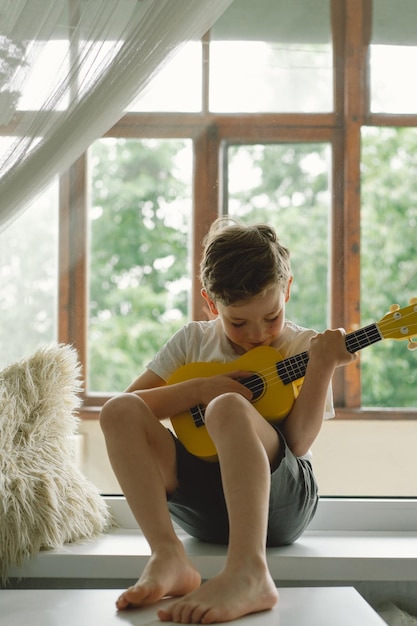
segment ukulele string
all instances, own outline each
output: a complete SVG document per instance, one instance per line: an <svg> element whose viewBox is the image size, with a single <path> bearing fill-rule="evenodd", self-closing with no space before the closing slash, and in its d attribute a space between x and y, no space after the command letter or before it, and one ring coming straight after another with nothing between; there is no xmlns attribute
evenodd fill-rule
<svg viewBox="0 0 417 626"><path fill-rule="evenodd" d="M308 352L303 353L277 361L274 365L254 373L260 380L255 384L248 387L255 395L265 387L265 383L269 387L278 384L286 384L282 379L277 369L279 367L285 370L285 374L289 376L291 382L303 377L305 372L300 368L300 364L304 371L308 360ZM374 324L349 334L347 338L348 349L353 348L355 343L357 343L356 335L361 331L367 339L372 341L356 345L359 349L371 344L375 341L378 328L385 333L389 332L393 332L402 326L406 326L407 318L416 318L417 306L412 306L410 311L397 319L394 318L395 311L390 319L378 321L378 326ZM406 328L409 332L404 335L404 339L417 334L417 323L415 322ZM194 408L204 415L204 407L199 405ZM371 334L367 333L369 329L373 330Z"/></svg>
<svg viewBox="0 0 417 626"><path fill-rule="evenodd" d="M259 374L255 374L260 380L255 384L249 386L245 385L244 380L243 378L242 384L248 388L256 397L257 392L262 392L265 387L271 388L272 387L279 384L287 385L282 380L279 375L274 365L267 370L263 370L263 372L268 371L269 373L260 377ZM205 410L205 405L196 405L190 409L193 416L195 422L197 418L204 420ZM304 375L298 375L291 380L296 380L302 377Z"/></svg>
<svg viewBox="0 0 417 626"><path fill-rule="evenodd" d="M303 377L305 373L305 369L308 359L308 352L303 353L280 360L272 366L258 371L254 375L259 377L259 382L252 385L248 388L255 394L262 390L266 383L269 386L281 383L286 384L282 379L281 375L278 371L278 367L285 370L282 374L287 374L291 382ZM375 323L347 335L347 348L352 348L361 349L381 339L377 326ZM405 325L408 318L415 318L415 311L417 307L413 306L413 310L402 316L401 319L389 319L378 323L378 326L386 332L397 330L401 321ZM404 335L404 339L413 334L413 326L414 328L414 334L417 333L417 322L407 328L410 332ZM358 341L358 335L362 335L362 342Z"/></svg>
<svg viewBox="0 0 417 626"><path fill-rule="evenodd" d="M281 383L285 385L301 378L305 375L305 370L309 358L307 350L299 354L279 360L272 366L255 372L254 375L259 377L259 382L249 386L250 390L255 393L262 390L266 383L268 386ZM381 339L380 335L375 325L373 324L360 330L362 342L359 342L356 336L358 332L346 337L347 349L352 348L359 349L371 344Z"/></svg>
<svg viewBox="0 0 417 626"><path fill-rule="evenodd" d="M300 354L278 361L273 365L261 370L254 372L253 376L258 378L259 381L247 386L255 395L266 386L270 387L277 384L287 384L303 377L308 359L308 352L304 352ZM282 375L286 375L286 378L289 378L288 383L283 380ZM280 373L277 368L279 367L284 371ZM244 379L241 383L245 385Z"/></svg>
<svg viewBox="0 0 417 626"><path fill-rule="evenodd" d="M289 382L302 378L304 374L301 371L299 365L301 361L300 357L304 357L302 363L305 371L305 363L304 359L308 357L306 352L277 362L274 365L254 373L253 376L257 377L259 381L246 387L255 395L260 392L266 387L271 387L280 384L287 384L282 379L277 370L277 366L281 365L286 361L294 361L298 360L298 367L292 367L290 372L287 366L285 366L285 373L290 375L291 379ZM190 409L194 416L194 421L196 417L200 418L204 418L205 408L203 405L196 405ZM245 379L242 379L242 384L246 386L244 382Z"/></svg>

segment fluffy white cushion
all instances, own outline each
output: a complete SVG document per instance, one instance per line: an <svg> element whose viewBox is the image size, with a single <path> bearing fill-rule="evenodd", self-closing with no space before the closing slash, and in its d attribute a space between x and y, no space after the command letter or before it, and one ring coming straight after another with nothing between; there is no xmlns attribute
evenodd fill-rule
<svg viewBox="0 0 417 626"><path fill-rule="evenodd" d="M95 486L86 479L76 465L74 458L74 442L78 421L75 410L79 407L80 371L76 352L71 346L60 344L39 349L29 357L9 366L0 372L0 577L5 581L11 564L20 565L43 549L56 548L66 543L98 535L110 526L110 517L104 501Z"/></svg>

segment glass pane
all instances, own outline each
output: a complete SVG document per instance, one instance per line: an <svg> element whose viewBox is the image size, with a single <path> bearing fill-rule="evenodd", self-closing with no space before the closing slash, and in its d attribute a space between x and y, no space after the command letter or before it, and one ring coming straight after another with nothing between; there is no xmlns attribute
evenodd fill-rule
<svg viewBox="0 0 417 626"><path fill-rule="evenodd" d="M58 277L58 184L56 181L28 207L26 211L10 226L0 233L0 346L0 368L29 354L42 345L48 344L57 340L57 320L56 316Z"/></svg>
<svg viewBox="0 0 417 626"><path fill-rule="evenodd" d="M417 62L417 46L370 45L371 101L371 111L375 113L389 113L396 114L417 113L417 83L413 78Z"/></svg>
<svg viewBox="0 0 417 626"><path fill-rule="evenodd" d="M228 150L228 213L249 222L267 222L274 226L282 244L290 249L294 280L287 309L288 318L301 325L321 330L328 328L329 240L330 190L329 158L330 148L327 144L261 144L230 146Z"/></svg>
<svg viewBox="0 0 417 626"><path fill-rule="evenodd" d="M92 171L90 221L91 238L90 249L89 321L88 342L88 389L93 392L110 392L123 390L142 370L161 345L180 327L187 322L190 287L190 256L192 146L190 140L146 140L104 139L95 143L91 150Z"/></svg>
<svg viewBox="0 0 417 626"><path fill-rule="evenodd" d="M180 112L196 112L201 110L202 106L202 42L188 42L152 80L147 88L128 108L129 112L142 111L161 112L165 111Z"/></svg>
<svg viewBox="0 0 417 626"><path fill-rule="evenodd" d="M417 297L417 259L416 255L417 223L417 128L363 128L362 140L361 294L361 315L363 324L378 321L394 302L402 307L407 306L410 298ZM362 406L395 407L416 407L417 353L407 351L407 341L386 340L373 346L361 354L362 388Z"/></svg>
<svg viewBox="0 0 417 626"><path fill-rule="evenodd" d="M68 105L69 101L69 95L66 90L61 93L57 93L55 97L50 98L50 93L55 93L56 89L57 76L67 77L69 69L69 42L65 40L52 40L45 42L39 42L33 43L33 48L31 52L34 59L33 65L30 68L24 90L18 102L18 109L27 110L37 110L43 108L61 110L65 109ZM64 81L62 81L61 90L64 85Z"/></svg>
<svg viewBox="0 0 417 626"><path fill-rule="evenodd" d="M417 107L417 90L414 78L417 56L417 3L413 0L373 0L372 7L372 33L370 51L370 70L371 112L402 113L416 113Z"/></svg>
<svg viewBox="0 0 417 626"><path fill-rule="evenodd" d="M306 3L301 0L294 0L290 3L278 3L274 0L242 0L233 3L214 26L211 32L210 59L210 110L218 112L323 112L333 110L333 82L330 12L329 2L317 1Z"/></svg>

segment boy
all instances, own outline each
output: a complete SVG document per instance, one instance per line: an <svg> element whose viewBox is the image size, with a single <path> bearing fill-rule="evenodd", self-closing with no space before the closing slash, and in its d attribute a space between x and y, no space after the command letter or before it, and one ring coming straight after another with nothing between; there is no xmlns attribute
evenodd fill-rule
<svg viewBox="0 0 417 626"><path fill-rule="evenodd" d="M206 241L201 267L202 295L214 320L189 323L167 343L125 393L108 401L102 409L101 422L111 462L130 507L151 548L151 558L137 583L122 594L116 604L119 610L156 602L165 596L184 596L157 613L162 621L205 624L232 620L247 614L272 608L278 600L278 593L267 567L266 546L282 545L296 540L314 515L318 498L316 484L308 457L310 447L318 434L325 414L332 416L330 382L336 367L351 362L355 357L346 350L344 330L329 330L321 334L296 326L285 319L285 305L289 298L292 279L288 251L279 242L273 228L263 224L248 226L221 217L213 224ZM276 424L264 419L251 403L252 392L238 381L249 375L246 371L189 380L171 385L165 384L172 372L185 363L200 361L230 362L259 345L274 346L285 358L309 349L309 360L302 388L286 419ZM181 443L160 421L200 404L205 406L205 426L217 450L217 462L208 462L190 454ZM228 543L225 566L218 575L201 585L200 575L188 558L171 522L171 517L190 534L204 541Z"/></svg>

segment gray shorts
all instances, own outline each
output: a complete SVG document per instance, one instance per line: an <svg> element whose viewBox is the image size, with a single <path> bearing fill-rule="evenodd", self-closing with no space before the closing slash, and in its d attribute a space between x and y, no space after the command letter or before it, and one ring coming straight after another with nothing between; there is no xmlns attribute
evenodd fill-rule
<svg viewBox="0 0 417 626"><path fill-rule="evenodd" d="M228 515L222 487L219 463L202 460L188 452L182 443L173 435L175 441L177 458L177 469L179 486L168 498L168 506L173 520L190 535L205 542L227 544L229 532ZM282 444L282 459L278 467L271 475L271 483L267 540L267 546L278 546L292 543L300 536L312 518L316 510L318 501L318 491L316 481L309 461L295 457L288 447L282 433L276 428Z"/></svg>

